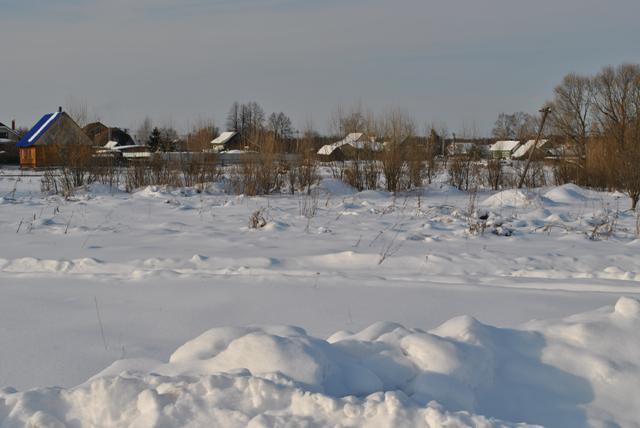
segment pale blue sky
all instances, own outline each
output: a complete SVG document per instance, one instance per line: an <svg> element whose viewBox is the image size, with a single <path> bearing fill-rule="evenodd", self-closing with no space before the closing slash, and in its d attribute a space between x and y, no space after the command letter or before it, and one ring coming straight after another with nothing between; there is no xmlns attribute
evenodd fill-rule
<svg viewBox="0 0 640 428"><path fill-rule="evenodd" d="M184 130L192 119L213 117L220 126L232 101L257 100L268 111L285 111L300 125L310 116L317 128L325 130L329 113L339 105L350 106L358 101L377 112L396 107L408 109L418 123L446 122L451 131L461 132L475 128L487 135L498 113L521 110L535 112L550 95L554 86L567 72L594 73L604 65L640 61L640 0L537 0L392 0L0 0L0 37L5 53L0 71L0 121L7 122L15 117L20 125L29 126L43 113L53 110L71 96L84 100L105 123L133 128L147 114L157 123L170 122Z"/></svg>

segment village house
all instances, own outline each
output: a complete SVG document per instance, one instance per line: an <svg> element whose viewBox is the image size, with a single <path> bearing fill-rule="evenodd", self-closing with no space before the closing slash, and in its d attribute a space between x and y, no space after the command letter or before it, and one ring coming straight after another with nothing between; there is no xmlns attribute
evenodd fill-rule
<svg viewBox="0 0 640 428"><path fill-rule="evenodd" d="M513 154L518 148L520 145L520 141L512 140L501 140L503 141L498 141L491 145L489 149L492 158L497 159L511 159Z"/></svg>
<svg viewBox="0 0 640 428"><path fill-rule="evenodd" d="M539 160L544 158L549 155L548 146L550 141L546 139L540 139L536 146L536 140L529 140L525 143L521 145L514 151L512 155L512 159L517 160L524 160L529 159L530 155L531 155L533 159ZM532 155L531 153L534 149L535 145L535 151Z"/></svg>
<svg viewBox="0 0 640 428"><path fill-rule="evenodd" d="M357 157L357 153L361 151L368 150L374 152L379 152L383 150L384 145L375 141L363 133L350 133L340 141L322 146L317 152L317 154L321 160L325 161L338 160L342 160L346 158L352 158Z"/></svg>
<svg viewBox="0 0 640 428"><path fill-rule="evenodd" d="M116 145L116 141L111 141L102 148L97 150L96 154L101 157L111 156L118 160L127 160L146 159L151 157L152 155L147 146L134 144L132 145Z"/></svg>
<svg viewBox="0 0 640 428"><path fill-rule="evenodd" d="M218 137L211 141L212 152L216 153L224 151L237 150L243 150L242 141L238 132L234 131L226 131L221 133Z"/></svg>
<svg viewBox="0 0 640 428"><path fill-rule="evenodd" d="M23 168L35 168L60 165L61 159L61 147L68 145L77 144L90 146L94 145L91 140L68 114L64 112L59 108L57 112L46 114L24 135L17 144L20 157L20 166Z"/></svg>
<svg viewBox="0 0 640 428"><path fill-rule="evenodd" d="M84 133L92 140L95 146L104 147L108 144L114 147L127 146L131 146L135 145L133 138L126 132L128 131L115 127L108 127L100 122L95 122L87 125L83 128Z"/></svg>
<svg viewBox="0 0 640 428"><path fill-rule="evenodd" d="M84 133L93 141L93 145L97 148L95 155L101 158L114 158L118 161L139 159L144 158L149 158L151 155L147 146L136 144L133 138L129 135L127 131L116 127L108 127L100 122L94 122L87 125L83 128Z"/></svg>
<svg viewBox="0 0 640 428"><path fill-rule="evenodd" d="M15 144L20 140L20 136L15 127L15 121L11 121L11 128L0 122L0 162L6 162L13 163L17 162L18 156L18 152Z"/></svg>
<svg viewBox="0 0 640 428"><path fill-rule="evenodd" d="M5 144L13 144L17 143L20 139L20 137L15 128L15 121L11 121L11 127L9 127L4 124L0 122L0 144L4 145Z"/></svg>

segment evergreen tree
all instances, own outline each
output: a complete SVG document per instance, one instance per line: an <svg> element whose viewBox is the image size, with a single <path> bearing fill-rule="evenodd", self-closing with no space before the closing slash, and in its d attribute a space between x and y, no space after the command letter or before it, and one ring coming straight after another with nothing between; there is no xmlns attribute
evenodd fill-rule
<svg viewBox="0 0 640 428"><path fill-rule="evenodd" d="M175 151L177 147L176 144L179 140L179 136L177 132L174 128L170 127L164 127L159 130L160 140L158 150L164 152L171 152Z"/></svg>
<svg viewBox="0 0 640 428"><path fill-rule="evenodd" d="M147 142L147 145L152 152L156 152L160 148L161 142L161 134L160 130L156 127L154 127L151 133Z"/></svg>

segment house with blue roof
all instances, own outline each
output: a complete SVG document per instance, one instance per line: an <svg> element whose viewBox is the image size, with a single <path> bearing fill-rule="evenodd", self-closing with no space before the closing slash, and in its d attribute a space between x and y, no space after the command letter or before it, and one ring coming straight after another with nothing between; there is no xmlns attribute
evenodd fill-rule
<svg viewBox="0 0 640 428"><path fill-rule="evenodd" d="M25 168L33 168L55 166L60 165L63 160L62 154L65 147L75 145L92 146L92 141L69 115L59 108L57 112L45 114L17 143L20 156L20 167Z"/></svg>

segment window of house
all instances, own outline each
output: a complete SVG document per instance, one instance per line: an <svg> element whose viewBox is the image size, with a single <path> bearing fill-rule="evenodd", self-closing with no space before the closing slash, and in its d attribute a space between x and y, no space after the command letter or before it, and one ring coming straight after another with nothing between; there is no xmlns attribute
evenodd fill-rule
<svg viewBox="0 0 640 428"><path fill-rule="evenodd" d="M6 131L0 130L0 139L8 139L8 132Z"/></svg>

